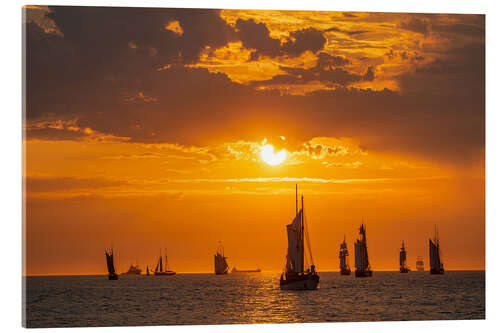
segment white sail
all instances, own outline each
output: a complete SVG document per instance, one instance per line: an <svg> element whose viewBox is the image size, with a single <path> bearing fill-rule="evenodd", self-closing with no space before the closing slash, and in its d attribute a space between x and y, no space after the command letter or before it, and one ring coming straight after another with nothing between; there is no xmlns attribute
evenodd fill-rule
<svg viewBox="0 0 500 333"><path fill-rule="evenodd" d="M288 244L287 261L286 268L288 272L294 272L299 273L304 271L304 247L302 219L303 210L301 209L297 214L291 224L287 225Z"/></svg>

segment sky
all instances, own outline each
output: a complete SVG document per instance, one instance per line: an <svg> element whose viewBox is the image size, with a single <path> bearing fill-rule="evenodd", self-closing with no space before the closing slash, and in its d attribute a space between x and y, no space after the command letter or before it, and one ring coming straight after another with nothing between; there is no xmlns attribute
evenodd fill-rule
<svg viewBox="0 0 500 333"><path fill-rule="evenodd" d="M287 245L285 227L295 216L295 183L303 197L313 259L319 271L338 270L338 250L344 234L351 254L360 223L366 223L370 263L374 270L398 270L400 244L405 240L410 268L418 256L423 256L428 269L428 240L437 224L445 269L484 269L485 265L485 140L485 19L483 15L337 12L26 6L24 18L26 90L24 129L25 167L25 275L106 273L104 250L113 246L119 273L133 264L154 266L161 249L168 248L170 267L178 272L211 272L217 243L222 240L230 267L280 272L284 265Z"/></svg>

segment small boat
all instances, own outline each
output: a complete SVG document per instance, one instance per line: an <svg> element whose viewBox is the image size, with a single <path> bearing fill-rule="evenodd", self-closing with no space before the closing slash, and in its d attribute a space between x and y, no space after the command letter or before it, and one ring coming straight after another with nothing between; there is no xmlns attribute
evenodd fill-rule
<svg viewBox="0 0 500 333"><path fill-rule="evenodd" d="M219 244L215 255L214 256L214 270L216 275L224 275L228 273L229 267L226 260L227 258L224 254L224 249L221 242L219 240Z"/></svg>
<svg viewBox="0 0 500 333"><path fill-rule="evenodd" d="M422 257L420 255L418 258L417 256L416 265L416 270L419 271L424 271L424 262Z"/></svg>
<svg viewBox="0 0 500 333"><path fill-rule="evenodd" d="M407 265L407 253L405 249L404 240L402 243L402 246L400 250L400 273L408 273L409 271L409 269Z"/></svg>
<svg viewBox="0 0 500 333"><path fill-rule="evenodd" d="M296 215L292 222L286 226L287 230L288 246L285 269L280 278L280 288L283 290L313 290L317 289L320 279L318 274L315 269L311 251L307 229L304 216L304 204L303 195L301 200L302 206L298 212L297 189L296 185ZM309 251L310 267L304 270L305 262L305 253L305 240Z"/></svg>
<svg viewBox="0 0 500 333"><path fill-rule="evenodd" d="M111 280L116 280L118 279L118 275L116 273L114 263L114 257L113 248L110 249L112 250L108 253L109 252L105 251L107 264L108 274L108 279Z"/></svg>
<svg viewBox="0 0 500 333"><path fill-rule="evenodd" d="M339 256L340 262L340 274L343 275L349 275L351 274L351 270L348 262L348 258L347 258L349 255L345 238L344 234L344 239L340 246Z"/></svg>
<svg viewBox="0 0 500 333"><path fill-rule="evenodd" d="M366 230L364 224L360 224L359 233L361 235L361 239L356 240L355 247L355 264L356 268L355 275L357 277L371 277L373 273L370 266L368 257L366 235Z"/></svg>
<svg viewBox="0 0 500 333"><path fill-rule="evenodd" d="M131 264L127 272L122 273L122 275L140 275L142 271L137 264L135 265Z"/></svg>
<svg viewBox="0 0 500 333"><path fill-rule="evenodd" d="M163 262L161 253L161 249L160 252L160 254L158 262L155 269L154 274L156 276L169 276L174 275L177 273L176 272L169 269L168 259L167 255L167 251L165 248L165 270L163 270Z"/></svg>
<svg viewBox="0 0 500 333"><path fill-rule="evenodd" d="M261 269L249 270L239 270L235 267L234 267L231 272L232 273L260 273L261 271Z"/></svg>
<svg viewBox="0 0 500 333"><path fill-rule="evenodd" d="M429 244L430 266L430 274L444 274L444 267L442 262L441 261L439 240L438 235L437 227L435 227L435 234L434 241L430 239L429 240Z"/></svg>

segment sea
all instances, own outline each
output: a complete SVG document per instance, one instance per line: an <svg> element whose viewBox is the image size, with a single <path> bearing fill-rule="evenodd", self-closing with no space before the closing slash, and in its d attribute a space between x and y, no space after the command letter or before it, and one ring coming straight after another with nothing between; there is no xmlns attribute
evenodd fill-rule
<svg viewBox="0 0 500 333"><path fill-rule="evenodd" d="M279 273L230 274L221 276L212 274L178 274L174 276L121 276L115 281L109 281L106 276L36 276L24 277L25 288L23 303L24 326L31 328L64 327L128 326L281 323L337 322L432 320L485 319L485 271L446 271L444 275L431 275L427 272L411 272L407 274L374 271L372 278L356 278L352 276L342 276L337 272L320 272L319 289L312 291L282 291L279 287Z"/></svg>

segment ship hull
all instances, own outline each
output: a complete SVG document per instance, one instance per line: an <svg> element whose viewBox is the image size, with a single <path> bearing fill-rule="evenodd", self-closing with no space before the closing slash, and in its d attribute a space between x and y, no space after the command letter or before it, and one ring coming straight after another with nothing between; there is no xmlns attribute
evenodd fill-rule
<svg viewBox="0 0 500 333"><path fill-rule="evenodd" d="M355 273L355 277L361 277L359 278L366 277L372 277L372 275L373 271L369 270L363 271L356 270Z"/></svg>
<svg viewBox="0 0 500 333"><path fill-rule="evenodd" d="M341 270L340 273L340 275L349 275L351 274L351 270Z"/></svg>
<svg viewBox="0 0 500 333"><path fill-rule="evenodd" d="M168 271L164 272L155 272L154 275L157 276L171 276L176 274L176 272L172 271Z"/></svg>
<svg viewBox="0 0 500 333"><path fill-rule="evenodd" d="M225 275L229 273L227 271L219 272L216 271L215 274L218 275Z"/></svg>
<svg viewBox="0 0 500 333"><path fill-rule="evenodd" d="M306 275L301 275L294 277L290 277L286 279L280 279L280 288L283 290L316 290L318 286L319 282L319 275L315 274L310 274Z"/></svg>
<svg viewBox="0 0 500 333"><path fill-rule="evenodd" d="M261 273L261 270L259 269L257 270L234 270L230 272L233 274L242 274L257 273Z"/></svg>
<svg viewBox="0 0 500 333"><path fill-rule="evenodd" d="M410 271L406 268L400 268L400 273L407 273Z"/></svg>
<svg viewBox="0 0 500 333"><path fill-rule="evenodd" d="M109 274L108 276L108 280L116 280L118 279L118 275L116 274Z"/></svg>
<svg viewBox="0 0 500 333"><path fill-rule="evenodd" d="M430 273L430 274L435 275L439 275L444 274L444 269L442 268L434 269L436 268L431 268Z"/></svg>

